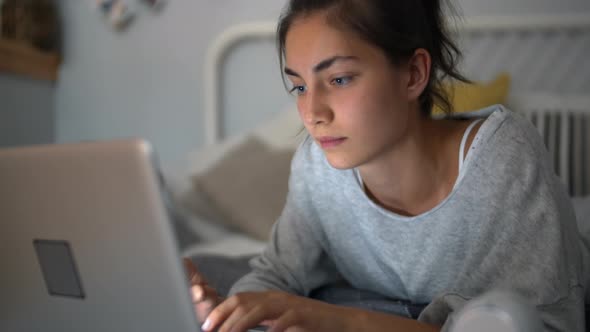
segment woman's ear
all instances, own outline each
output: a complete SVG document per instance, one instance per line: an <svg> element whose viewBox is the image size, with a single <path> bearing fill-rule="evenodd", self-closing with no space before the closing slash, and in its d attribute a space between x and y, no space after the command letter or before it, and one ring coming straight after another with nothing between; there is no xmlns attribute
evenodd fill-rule
<svg viewBox="0 0 590 332"><path fill-rule="evenodd" d="M431 58L429 52L422 48L418 48L414 53L407 63L409 74L409 79L407 83L407 91L409 99L418 99L428 84L430 76L431 62Z"/></svg>

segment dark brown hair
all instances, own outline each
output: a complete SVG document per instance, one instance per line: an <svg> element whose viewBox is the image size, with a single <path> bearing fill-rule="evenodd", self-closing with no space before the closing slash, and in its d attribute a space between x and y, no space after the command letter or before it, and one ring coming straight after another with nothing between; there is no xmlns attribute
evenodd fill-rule
<svg viewBox="0 0 590 332"><path fill-rule="evenodd" d="M277 31L277 46L282 70L284 63L286 36L295 19L322 11L326 14L327 22L337 28L345 29L354 33L364 40L382 50L392 64L398 65L409 59L417 49L422 48L429 52L432 62L429 81L419 100L422 113L429 116L435 103L447 114L452 113L452 106L447 95L442 87L442 82L448 78L466 82L470 82L456 69L461 53L450 37L445 24L441 0L290 0L279 20ZM448 9L453 8L449 2Z"/></svg>

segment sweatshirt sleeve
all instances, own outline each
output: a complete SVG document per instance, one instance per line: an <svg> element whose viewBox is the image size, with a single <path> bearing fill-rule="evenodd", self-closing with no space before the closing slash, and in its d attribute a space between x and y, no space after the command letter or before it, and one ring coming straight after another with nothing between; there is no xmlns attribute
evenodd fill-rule
<svg viewBox="0 0 590 332"><path fill-rule="evenodd" d="M281 215L273 227L269 243L261 255L252 259L250 263L253 270L239 280L230 291L230 295L241 292L250 291L280 290L299 295L308 296L310 292L319 287L342 279L334 265L325 252L321 232L320 217L316 214L308 192L313 185L313 172L307 172L308 164L313 162L310 139L306 139L300 146L294 156L291 166L291 171L289 181L289 190L285 206Z"/></svg>

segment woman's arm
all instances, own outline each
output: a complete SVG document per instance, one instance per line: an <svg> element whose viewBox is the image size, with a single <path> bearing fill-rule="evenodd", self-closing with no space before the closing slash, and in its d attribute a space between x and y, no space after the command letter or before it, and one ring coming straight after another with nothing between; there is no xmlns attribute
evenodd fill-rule
<svg viewBox="0 0 590 332"><path fill-rule="evenodd" d="M305 140L296 152L291 165L291 172L289 180L289 190L286 203L282 213L273 228L269 243L262 254L251 261L253 271L238 281L230 291L230 294L247 291L279 290L295 294L307 296L314 289L320 286L338 281L342 278L331 260L324 251L321 218L315 212L314 202L310 198L311 184L315 182L314 175L306 171L308 163L313 163L311 152L311 140Z"/></svg>

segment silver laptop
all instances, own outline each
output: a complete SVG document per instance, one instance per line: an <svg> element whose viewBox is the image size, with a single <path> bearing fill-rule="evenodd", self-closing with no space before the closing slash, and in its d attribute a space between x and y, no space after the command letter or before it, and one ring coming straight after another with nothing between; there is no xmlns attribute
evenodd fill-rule
<svg viewBox="0 0 590 332"><path fill-rule="evenodd" d="M62 332L119 331L160 331L193 332L199 330L192 306L186 277L171 224L161 197L158 178L154 168L149 144L141 140L117 141L0 149L0 331L58 331Z"/></svg>

